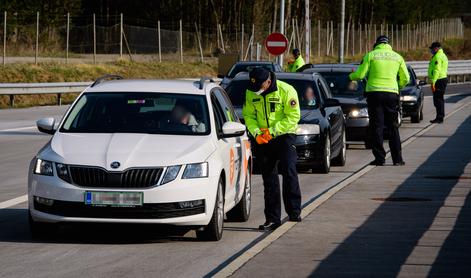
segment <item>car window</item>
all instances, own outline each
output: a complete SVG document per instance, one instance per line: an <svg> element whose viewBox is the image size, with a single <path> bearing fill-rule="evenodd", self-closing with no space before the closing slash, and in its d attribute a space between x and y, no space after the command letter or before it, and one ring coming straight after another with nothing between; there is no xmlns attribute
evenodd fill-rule
<svg viewBox="0 0 471 278"><path fill-rule="evenodd" d="M417 85L416 82L416 77L415 73L413 69L409 67L408 70L410 78L408 85L409 86L413 86Z"/></svg>
<svg viewBox="0 0 471 278"><path fill-rule="evenodd" d="M325 90L321 83L321 82L320 79L317 80L317 84L319 88L320 94L320 95L323 103L323 99L324 101L327 97Z"/></svg>
<svg viewBox="0 0 471 278"><path fill-rule="evenodd" d="M222 109L224 122L228 122L230 121L234 122L239 120L238 119L235 113L230 100L228 96L227 96L225 92L217 88L213 90L213 95L215 96L221 110Z"/></svg>
<svg viewBox="0 0 471 278"><path fill-rule="evenodd" d="M321 74L327 82L327 86L329 87L331 92L333 96L345 95L350 96L357 96L363 94L364 86L364 82L360 80L357 84L359 85L355 88L349 88L350 80L348 76L349 72L322 72Z"/></svg>
<svg viewBox="0 0 471 278"><path fill-rule="evenodd" d="M319 92L314 82L310 80L294 79L279 79L294 87L297 92L299 101L301 107L306 108L317 108L319 101ZM226 89L229 97L233 105L237 107L243 106L245 100L245 96L249 81L247 80L233 80Z"/></svg>
<svg viewBox="0 0 471 278"><path fill-rule="evenodd" d="M230 78L234 78L238 73L243 72L249 72L253 69L259 67L261 67L267 70L271 71L275 71L273 65L271 64L251 64L253 65L247 64L237 64L232 67L227 76Z"/></svg>
<svg viewBox="0 0 471 278"><path fill-rule="evenodd" d="M209 134L209 121L207 103L205 97L201 95L158 93L114 92L106 92L102 93L84 93L71 110L60 129L61 132L93 133L137 133L190 135Z"/></svg>
<svg viewBox="0 0 471 278"><path fill-rule="evenodd" d="M319 78L320 83L322 87L323 92L325 93L325 97L328 98L332 98L332 94L330 88L329 90L329 85L328 87L324 78Z"/></svg>

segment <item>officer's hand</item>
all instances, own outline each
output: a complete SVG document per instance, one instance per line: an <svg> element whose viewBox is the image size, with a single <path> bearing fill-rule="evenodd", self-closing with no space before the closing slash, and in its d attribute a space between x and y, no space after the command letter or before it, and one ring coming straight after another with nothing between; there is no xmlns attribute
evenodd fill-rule
<svg viewBox="0 0 471 278"><path fill-rule="evenodd" d="M267 141L263 136L263 134L259 134L261 135L257 135L255 139L258 145L259 144L264 144L268 143L268 139Z"/></svg>
<svg viewBox="0 0 471 278"><path fill-rule="evenodd" d="M272 135L270 133L268 128L262 128L261 131L263 132L262 137L269 142L269 141L273 139Z"/></svg>
<svg viewBox="0 0 471 278"><path fill-rule="evenodd" d="M431 89L434 94L435 91L435 85L433 84L431 84Z"/></svg>

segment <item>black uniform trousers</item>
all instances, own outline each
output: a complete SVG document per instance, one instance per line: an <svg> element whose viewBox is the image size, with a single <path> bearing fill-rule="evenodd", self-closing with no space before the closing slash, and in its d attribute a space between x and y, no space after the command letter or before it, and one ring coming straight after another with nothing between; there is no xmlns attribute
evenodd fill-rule
<svg viewBox="0 0 471 278"><path fill-rule="evenodd" d="M444 106L445 102L444 100L444 96L448 81L447 78L441 78L443 79L438 79L435 84L435 92L433 92L433 103L436 109L436 118L434 119L438 120L443 121L445 114L445 110Z"/></svg>
<svg viewBox="0 0 471 278"><path fill-rule="evenodd" d="M280 188L277 163L279 161L282 177L282 192L285 209L288 215L293 216L299 216L301 211L301 195L296 167L297 157L296 149L294 145L295 139L295 134L285 134L272 139L268 144L256 145L256 152L263 179L265 208L264 211L267 222L281 223L281 211Z"/></svg>
<svg viewBox="0 0 471 278"><path fill-rule="evenodd" d="M393 162L394 163L403 161L401 150L401 142L398 128L399 98L399 94L387 92L366 92L368 108L370 130L372 139L371 140L372 151L376 161L384 163L386 154L383 144L384 127L386 127L389 137L389 145Z"/></svg>

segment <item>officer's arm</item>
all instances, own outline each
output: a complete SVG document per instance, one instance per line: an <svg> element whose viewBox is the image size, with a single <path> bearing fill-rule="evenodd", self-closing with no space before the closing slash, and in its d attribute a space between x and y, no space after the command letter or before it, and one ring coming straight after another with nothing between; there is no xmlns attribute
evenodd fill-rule
<svg viewBox="0 0 471 278"><path fill-rule="evenodd" d="M246 92L245 104L243 105L243 109L242 113L245 121L245 125L247 126L248 130L253 137L255 137L259 134L261 133L256 117L256 111L252 102L252 98L250 98L248 93Z"/></svg>
<svg viewBox="0 0 471 278"><path fill-rule="evenodd" d="M283 99L284 113L284 118L274 124L275 125L269 128L270 132L274 137L282 135L293 131L293 126L297 126L300 119L300 110L297 92L293 87L289 86L287 89L287 94L286 99Z"/></svg>
<svg viewBox="0 0 471 278"><path fill-rule="evenodd" d="M438 79L440 69L442 61L442 59L441 57L437 57L433 66L431 80L433 86Z"/></svg>
<svg viewBox="0 0 471 278"><path fill-rule="evenodd" d="M361 63L360 65L356 71L349 74L350 81L351 80L361 80L365 78L368 72L369 68L369 54L366 54L363 58Z"/></svg>
<svg viewBox="0 0 471 278"><path fill-rule="evenodd" d="M398 85L400 90L401 89L403 88L409 83L410 79L409 72L408 72L406 64L402 58L398 74L399 78Z"/></svg>

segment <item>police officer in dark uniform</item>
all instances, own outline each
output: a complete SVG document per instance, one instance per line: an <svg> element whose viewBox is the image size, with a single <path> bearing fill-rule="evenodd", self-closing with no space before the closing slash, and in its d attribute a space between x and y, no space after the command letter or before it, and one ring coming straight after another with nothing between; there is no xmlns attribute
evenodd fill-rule
<svg viewBox="0 0 471 278"><path fill-rule="evenodd" d="M281 225L281 211L280 188L277 166L279 161L282 177L282 192L284 205L290 221L301 222L301 195L296 168L297 154L294 144L297 125L300 119L300 110L297 92L292 86L284 82L277 80L274 73L259 67L252 70L249 74L249 83L243 108L243 116L249 132L255 138L257 159L261 168L264 188L265 210L266 222L258 227L262 231L273 230Z"/></svg>

